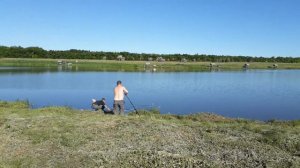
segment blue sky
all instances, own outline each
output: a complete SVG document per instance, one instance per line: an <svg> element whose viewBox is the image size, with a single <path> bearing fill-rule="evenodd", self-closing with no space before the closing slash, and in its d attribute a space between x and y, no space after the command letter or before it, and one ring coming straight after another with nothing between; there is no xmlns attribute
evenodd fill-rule
<svg viewBox="0 0 300 168"><path fill-rule="evenodd" d="M300 0L294 0L0 0L0 45L13 46L39 46L45 49L61 50L72 49L80 49L98 51L124 51L142 53L159 53L163 54L170 53L233 55L258 56L287 56L300 57Z"/></svg>

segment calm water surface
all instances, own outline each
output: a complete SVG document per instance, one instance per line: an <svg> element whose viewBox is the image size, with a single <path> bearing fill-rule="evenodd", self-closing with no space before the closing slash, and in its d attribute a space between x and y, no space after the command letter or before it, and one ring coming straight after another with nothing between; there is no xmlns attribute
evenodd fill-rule
<svg viewBox="0 0 300 168"><path fill-rule="evenodd" d="M16 68L0 68L0 100L28 100L34 107L53 106L69 106L80 109L90 109L91 98L97 98L106 97L110 106L112 106L113 93L113 89L117 80L122 80L124 85L129 91L129 96L137 108L143 108L156 107L160 109L162 113L185 114L200 112L211 112L230 117L236 117L265 120L272 119L300 119L300 70L260 70L238 71L212 72L186 72L162 73L140 72L90 72L42 71L36 73L32 69L28 70L26 68L16 71ZM132 108L128 100L125 105L127 110L131 110Z"/></svg>

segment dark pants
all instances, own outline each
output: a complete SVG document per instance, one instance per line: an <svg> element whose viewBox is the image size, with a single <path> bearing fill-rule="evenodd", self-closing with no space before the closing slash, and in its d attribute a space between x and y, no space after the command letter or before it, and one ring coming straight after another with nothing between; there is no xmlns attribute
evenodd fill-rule
<svg viewBox="0 0 300 168"><path fill-rule="evenodd" d="M113 115L114 113L115 112L111 111L105 109L103 110L104 114L109 114Z"/></svg>
<svg viewBox="0 0 300 168"><path fill-rule="evenodd" d="M116 101L115 99L113 107L114 109L113 110L114 114L119 115L124 115L124 100Z"/></svg>

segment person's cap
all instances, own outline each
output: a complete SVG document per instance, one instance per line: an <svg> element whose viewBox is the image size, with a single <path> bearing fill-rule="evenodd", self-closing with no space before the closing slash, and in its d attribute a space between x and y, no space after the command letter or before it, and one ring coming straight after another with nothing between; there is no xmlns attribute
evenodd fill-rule
<svg viewBox="0 0 300 168"><path fill-rule="evenodd" d="M102 100L105 100L105 98L102 98Z"/></svg>
<svg viewBox="0 0 300 168"><path fill-rule="evenodd" d="M95 103L96 101L96 99L92 99L92 102Z"/></svg>
<svg viewBox="0 0 300 168"><path fill-rule="evenodd" d="M119 79L117 82L117 85L122 83Z"/></svg>

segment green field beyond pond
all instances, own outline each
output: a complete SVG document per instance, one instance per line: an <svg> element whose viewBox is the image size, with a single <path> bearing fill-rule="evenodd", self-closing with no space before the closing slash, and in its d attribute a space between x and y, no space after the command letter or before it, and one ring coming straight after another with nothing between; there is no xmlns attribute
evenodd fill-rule
<svg viewBox="0 0 300 168"><path fill-rule="evenodd" d="M0 61L0 67L45 67L54 68L60 66L68 68L68 70L91 71L143 71L147 70L152 71L168 71L166 72L175 71L198 71L221 70L242 70L245 63L243 62L216 63L211 64L210 62L168 62L146 61L125 61L103 60L79 60L71 59L73 60L61 59L32 59L10 58L2 58ZM256 62L251 62L247 68L247 69L300 69L300 63L271 63L265 62L266 63ZM61 61L63 62L61 64L57 63ZM276 64L276 68L273 66Z"/></svg>
<svg viewBox="0 0 300 168"><path fill-rule="evenodd" d="M62 107L50 107L38 109L30 109L26 102L0 102L0 131L1 135L0 142L0 167L120 167L296 167L300 167L300 121L273 121L265 122L226 118L212 114L202 113L184 116L170 115L161 115L157 110L143 112L139 115L131 114L127 116L114 116L88 111L80 111Z"/></svg>

